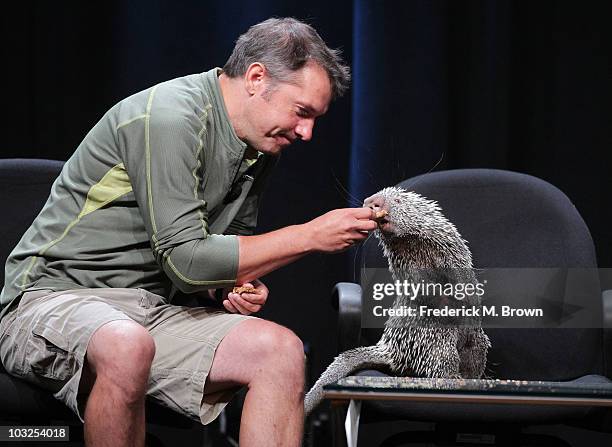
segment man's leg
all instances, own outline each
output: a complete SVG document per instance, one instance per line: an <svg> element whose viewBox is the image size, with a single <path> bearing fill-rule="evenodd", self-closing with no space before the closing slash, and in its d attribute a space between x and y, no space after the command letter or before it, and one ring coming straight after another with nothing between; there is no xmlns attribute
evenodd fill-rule
<svg viewBox="0 0 612 447"><path fill-rule="evenodd" d="M289 329L265 320L253 319L239 323L225 336L216 351L210 372L205 385L205 394L238 385L246 385L248 389L243 409L240 432L240 446L300 446L303 431L304 355L302 341Z"/></svg>
<svg viewBox="0 0 612 447"><path fill-rule="evenodd" d="M86 392L91 390L85 407L84 420L85 441L88 447L109 446L117 447L124 446L144 446L145 429L144 406L150 368L155 352L155 344L148 331L135 322L127 320L119 320L106 323L94 333L87 347L86 361L81 382L81 390Z"/></svg>

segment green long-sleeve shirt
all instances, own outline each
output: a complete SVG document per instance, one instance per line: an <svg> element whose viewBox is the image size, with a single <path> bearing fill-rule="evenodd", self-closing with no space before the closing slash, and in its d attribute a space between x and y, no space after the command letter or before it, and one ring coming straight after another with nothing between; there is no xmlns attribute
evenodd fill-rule
<svg viewBox="0 0 612 447"><path fill-rule="evenodd" d="M261 154L256 161L245 159L246 144L238 139L231 125L223 100L218 80L218 68L204 73L186 76L162 83L127 98L110 109L86 136L53 184L48 201L7 260L0 305L4 308L25 290L115 287L140 288L168 297L177 289L188 294L207 288L228 287L235 283L238 266L238 243L236 234L251 235L256 225L258 202L266 179L274 163L274 158ZM232 189L237 198L228 203L227 195Z"/></svg>

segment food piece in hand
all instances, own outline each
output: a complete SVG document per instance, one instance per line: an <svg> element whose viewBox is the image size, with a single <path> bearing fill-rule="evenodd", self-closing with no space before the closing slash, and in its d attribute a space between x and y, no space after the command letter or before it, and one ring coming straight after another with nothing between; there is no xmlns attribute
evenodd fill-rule
<svg viewBox="0 0 612 447"><path fill-rule="evenodd" d="M257 291L255 288L251 287L246 287L240 286L238 287L234 287L232 291L234 293L240 294L243 293L256 293Z"/></svg>

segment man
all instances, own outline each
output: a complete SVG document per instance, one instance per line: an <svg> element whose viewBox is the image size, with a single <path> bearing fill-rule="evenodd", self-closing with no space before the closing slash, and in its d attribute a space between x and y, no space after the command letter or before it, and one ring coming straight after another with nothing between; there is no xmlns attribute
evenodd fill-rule
<svg viewBox="0 0 612 447"><path fill-rule="evenodd" d="M310 140L315 120L326 112L330 101L344 92L350 78L337 53L326 46L314 29L294 19L270 19L250 28L239 40L223 70L218 69L165 82L127 98L111 108L82 141L53 186L49 200L7 261L5 286L1 295L0 357L8 372L50 389L84 421L85 437L88 446L144 445L144 395L206 424L217 416L238 386L248 386L241 422L240 445L300 445L303 426L303 346L289 329L248 315L264 305L269 291L258 278L311 252L338 252L365 238L376 226L369 209L338 209L304 224L287 227L267 234L254 235L259 197L277 154L296 139ZM179 306L172 300L180 294L203 294L222 299L223 308ZM239 294L228 292L235 284L255 288L255 292Z"/></svg>

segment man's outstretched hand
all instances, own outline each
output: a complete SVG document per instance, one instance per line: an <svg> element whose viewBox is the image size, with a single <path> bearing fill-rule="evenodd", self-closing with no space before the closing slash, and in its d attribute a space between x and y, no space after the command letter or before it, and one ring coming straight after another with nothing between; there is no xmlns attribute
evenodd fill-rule
<svg viewBox="0 0 612 447"><path fill-rule="evenodd" d="M374 219L374 212L369 208L345 208L330 211L303 225L308 228L313 250L322 252L331 253L342 251L348 249L354 244L362 241L367 238L369 233L377 228L377 223Z"/></svg>

